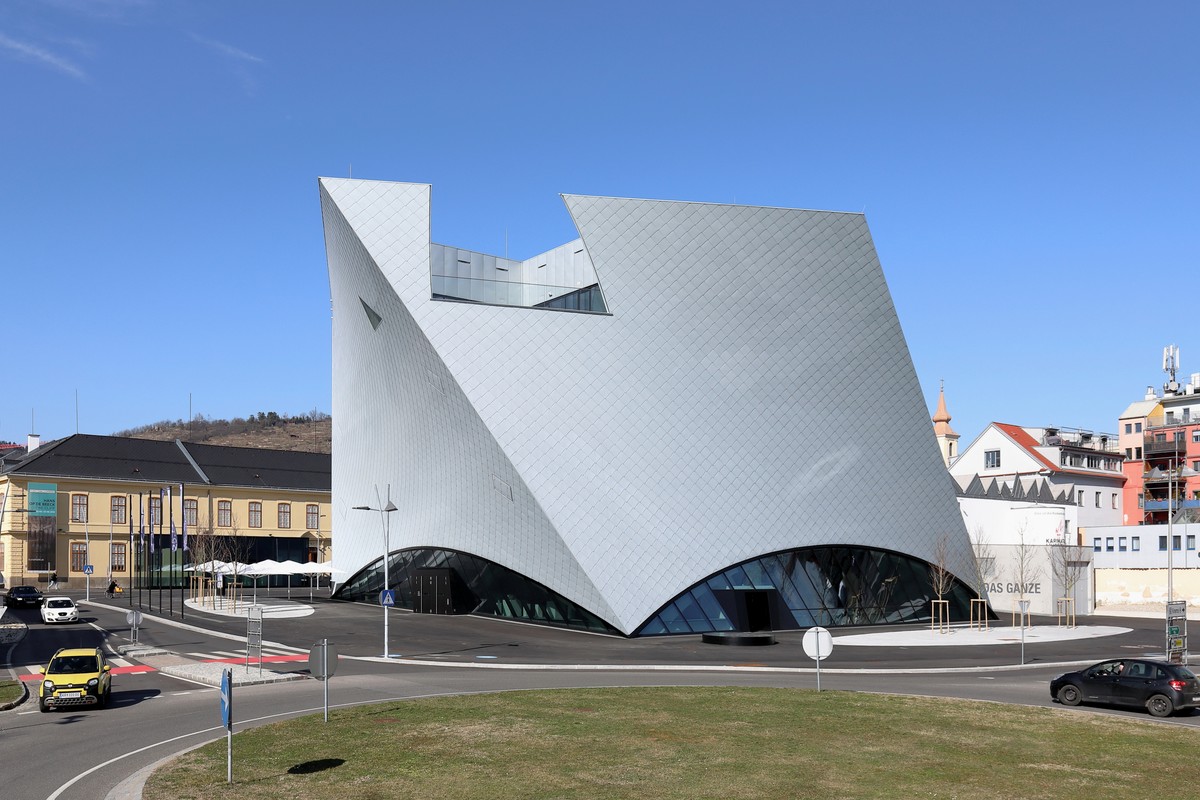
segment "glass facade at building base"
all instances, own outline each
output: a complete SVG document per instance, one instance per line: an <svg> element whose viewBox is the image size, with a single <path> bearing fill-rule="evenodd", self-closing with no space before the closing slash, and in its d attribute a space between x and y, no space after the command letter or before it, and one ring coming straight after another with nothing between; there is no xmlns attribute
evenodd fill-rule
<svg viewBox="0 0 1200 800"><path fill-rule="evenodd" d="M931 617L932 588L929 565L913 557L871 548L826 546L792 550L752 559L727 569L689 588L664 606L632 635L641 636L689 634L719 631L798 630L814 626L835 627L928 621ZM615 628L587 610L518 573L472 555L448 550L421 548L391 553L388 576L397 606L422 613L477 614L559 627L621 635ZM384 584L381 559L349 579L334 595L339 599L375 603ZM967 620L974 592L956 579L942 599L947 600L950 620Z"/></svg>
<svg viewBox="0 0 1200 800"><path fill-rule="evenodd" d="M388 566L388 580L395 593L395 606L423 613L476 614L573 629L616 634L621 633L595 615L545 587L509 569L469 554L447 550L422 548L392 552ZM376 603L384 582L381 558L352 577L334 595L340 599Z"/></svg>
<svg viewBox="0 0 1200 800"><path fill-rule="evenodd" d="M633 635L642 636L731 631L806 629L813 626L835 627L912 622L931 619L931 601L938 598L932 593L930 566L919 559L893 552L860 547L821 546L786 551L743 562L694 585L669 602ZM950 620L967 620L974 592L956 579L942 599L947 600Z"/></svg>

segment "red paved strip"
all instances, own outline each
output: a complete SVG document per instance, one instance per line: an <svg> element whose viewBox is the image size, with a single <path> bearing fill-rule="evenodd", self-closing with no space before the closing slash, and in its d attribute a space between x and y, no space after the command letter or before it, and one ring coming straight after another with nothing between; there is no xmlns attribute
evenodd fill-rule
<svg viewBox="0 0 1200 800"><path fill-rule="evenodd" d="M156 672L155 668L144 665L134 665L136 666L118 667L111 668L111 674L115 675L126 674L140 674ZM18 677L22 681L31 682L35 681L39 682L43 679L43 675L39 674L23 674Z"/></svg>
<svg viewBox="0 0 1200 800"><path fill-rule="evenodd" d="M306 654L293 654L289 655L266 655L261 658L263 663L271 663L307 661L309 656ZM216 663L239 664L246 663L246 657L240 657L206 660L201 663ZM258 659L250 658L252 662L257 663Z"/></svg>

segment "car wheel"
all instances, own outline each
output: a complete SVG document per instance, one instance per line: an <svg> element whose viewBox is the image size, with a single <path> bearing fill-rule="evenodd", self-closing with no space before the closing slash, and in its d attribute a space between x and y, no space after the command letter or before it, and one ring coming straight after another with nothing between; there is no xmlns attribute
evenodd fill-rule
<svg viewBox="0 0 1200 800"><path fill-rule="evenodd" d="M1156 694L1149 698L1146 704L1148 710L1151 715L1162 718L1170 716L1174 710L1172 702L1169 698L1161 694Z"/></svg>
<svg viewBox="0 0 1200 800"><path fill-rule="evenodd" d="M42 713L48 713L51 709L48 703L42 698L39 702L39 708Z"/></svg>
<svg viewBox="0 0 1200 800"><path fill-rule="evenodd" d="M1058 692L1057 697L1062 704L1068 706L1076 706L1080 705L1082 697L1079 688L1073 684L1068 684L1061 687Z"/></svg>
<svg viewBox="0 0 1200 800"><path fill-rule="evenodd" d="M108 708L111 702L111 686L104 691L100 701L100 706L103 708Z"/></svg>

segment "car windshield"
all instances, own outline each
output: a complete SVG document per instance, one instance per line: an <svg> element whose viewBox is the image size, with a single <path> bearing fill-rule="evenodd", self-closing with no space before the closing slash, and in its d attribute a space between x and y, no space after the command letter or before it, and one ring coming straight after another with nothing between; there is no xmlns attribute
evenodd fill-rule
<svg viewBox="0 0 1200 800"><path fill-rule="evenodd" d="M47 602L47 607L52 608L69 608L73 606L73 602L69 599L57 599L55 600L51 600Z"/></svg>
<svg viewBox="0 0 1200 800"><path fill-rule="evenodd" d="M53 659L49 667L49 673L73 673L94 672L98 671L96 656L77 655L75 656L61 656Z"/></svg>

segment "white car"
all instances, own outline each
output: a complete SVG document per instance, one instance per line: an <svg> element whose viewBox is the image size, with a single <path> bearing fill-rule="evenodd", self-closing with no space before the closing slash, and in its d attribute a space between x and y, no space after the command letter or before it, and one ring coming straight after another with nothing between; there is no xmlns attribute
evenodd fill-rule
<svg viewBox="0 0 1200 800"><path fill-rule="evenodd" d="M68 597L51 597L46 598L41 608L42 621L48 624L56 622L75 622L79 620L78 608L73 600Z"/></svg>

